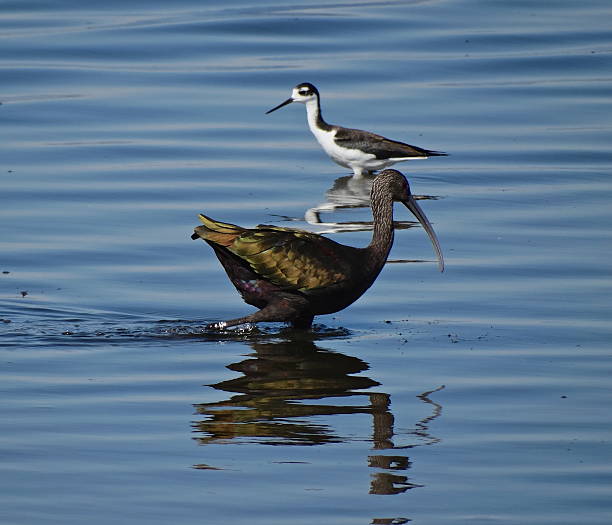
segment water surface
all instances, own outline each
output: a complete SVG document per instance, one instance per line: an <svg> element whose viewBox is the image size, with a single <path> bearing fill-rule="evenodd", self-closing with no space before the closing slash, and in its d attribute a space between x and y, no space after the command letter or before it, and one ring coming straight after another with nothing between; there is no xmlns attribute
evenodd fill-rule
<svg viewBox="0 0 612 525"><path fill-rule="evenodd" d="M0 522L10 524L198 523L305 524L407 523L608 524L612 515L610 434L612 198L610 3L534 2L399 1L303 4L232 2L106 2L104 6L67 1L44 5L33 2L3 3L0 21L0 134L0 363L2 404ZM364 188L350 186L346 170L330 162L307 130L303 106L295 104L265 116L303 80L319 86L326 120L450 153L449 157L401 164L440 238L448 268L438 274L428 239L404 209L397 208L398 229L390 263L364 297L343 312L318 318L314 331L302 335L275 324L221 335L202 333L202 324L249 313L206 244L189 240L199 212L247 227L264 222L325 232L340 242L363 247L369 240L370 209L363 206Z"/></svg>

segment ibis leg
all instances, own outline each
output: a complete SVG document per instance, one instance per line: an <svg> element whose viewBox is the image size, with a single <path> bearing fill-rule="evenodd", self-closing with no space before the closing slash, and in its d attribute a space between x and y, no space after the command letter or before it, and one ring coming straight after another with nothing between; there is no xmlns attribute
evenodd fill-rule
<svg viewBox="0 0 612 525"><path fill-rule="evenodd" d="M300 329L307 329L311 327L314 316L308 312L308 301L302 296L285 293L280 293L275 296L264 308L252 314L242 317L210 324L206 326L206 330L217 330L248 323L269 322L290 322L292 327Z"/></svg>

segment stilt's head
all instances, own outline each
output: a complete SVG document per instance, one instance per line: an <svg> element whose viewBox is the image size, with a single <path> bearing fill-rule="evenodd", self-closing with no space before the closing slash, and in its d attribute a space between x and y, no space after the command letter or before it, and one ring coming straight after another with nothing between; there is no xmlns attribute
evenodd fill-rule
<svg viewBox="0 0 612 525"><path fill-rule="evenodd" d="M444 272L444 260L440 245L435 232L424 212L418 204L411 193L409 184L405 176L397 170L391 169L385 169L373 181L371 196L372 207L376 206L383 201L382 197L386 194L391 196L394 201L402 202L417 219L429 237L437 257L439 270Z"/></svg>
<svg viewBox="0 0 612 525"><path fill-rule="evenodd" d="M313 84L307 83L301 83L293 88L291 97L286 100L277 106L273 108L266 112L266 115L280 108L293 102L307 103L309 101L318 99L319 93L317 89Z"/></svg>

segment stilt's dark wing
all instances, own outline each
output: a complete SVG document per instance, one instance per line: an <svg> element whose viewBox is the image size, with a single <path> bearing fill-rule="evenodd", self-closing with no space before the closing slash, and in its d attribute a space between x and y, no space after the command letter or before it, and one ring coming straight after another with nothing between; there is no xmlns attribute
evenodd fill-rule
<svg viewBox="0 0 612 525"><path fill-rule="evenodd" d="M273 226L261 225L253 229L246 229L230 224L217 222L203 215L199 215L203 225L196 228L194 236L199 237L212 244L223 247L246 263L257 275L282 288L304 291L328 286L347 280L351 271L350 263L353 259L345 252L357 249L341 245L327 238L309 232Z"/></svg>
<svg viewBox="0 0 612 525"><path fill-rule="evenodd" d="M378 159L383 159L408 157L423 158L431 156L446 156L446 153L426 149L396 141L388 139L382 136L366 131L339 127L335 136L335 140L340 146L351 149L358 149L374 155Z"/></svg>

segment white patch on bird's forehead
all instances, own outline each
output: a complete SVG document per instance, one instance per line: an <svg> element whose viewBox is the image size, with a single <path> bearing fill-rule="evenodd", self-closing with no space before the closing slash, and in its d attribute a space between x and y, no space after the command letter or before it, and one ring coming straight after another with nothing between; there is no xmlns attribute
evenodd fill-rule
<svg viewBox="0 0 612 525"><path fill-rule="evenodd" d="M293 93L298 95L301 96L308 96L312 94L312 93L311 89L307 86L298 86L294 88Z"/></svg>

